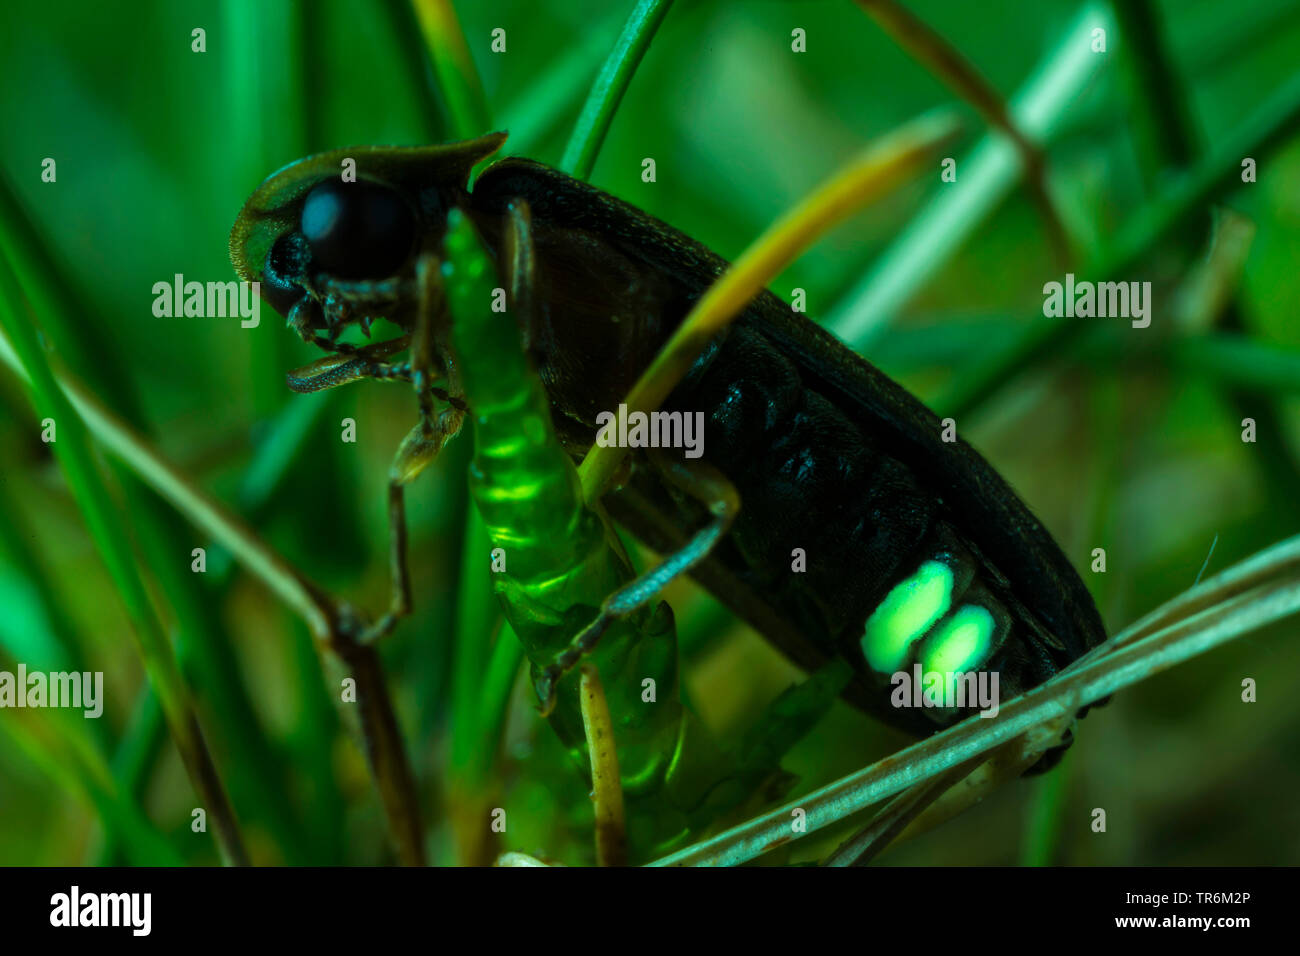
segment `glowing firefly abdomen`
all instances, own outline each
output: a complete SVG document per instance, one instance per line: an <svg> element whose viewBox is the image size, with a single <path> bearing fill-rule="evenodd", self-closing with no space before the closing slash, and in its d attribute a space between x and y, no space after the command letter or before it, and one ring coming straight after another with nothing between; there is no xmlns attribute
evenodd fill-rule
<svg viewBox="0 0 1300 956"><path fill-rule="evenodd" d="M1007 608L981 581L971 554L951 542L925 557L891 589L866 619L859 645L869 672L886 681L896 672L909 671L918 662L925 672L961 673L979 670L989 663L1009 631L1012 618Z"/></svg>

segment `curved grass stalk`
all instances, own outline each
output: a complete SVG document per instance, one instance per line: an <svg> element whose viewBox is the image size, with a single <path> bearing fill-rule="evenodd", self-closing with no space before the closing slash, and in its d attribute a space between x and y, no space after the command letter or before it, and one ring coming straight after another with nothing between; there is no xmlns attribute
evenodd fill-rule
<svg viewBox="0 0 1300 956"><path fill-rule="evenodd" d="M127 524L104 485L92 454L86 429L57 383L34 330L19 312L19 303L24 301L19 282L6 259L0 262L0 325L7 336L39 417L52 419L58 432L53 448L88 527L128 613L147 674L157 692L174 739L197 795L214 821L213 833L226 863L239 866L249 863L229 800L203 736L190 693L182 677L173 650L156 617L133 554Z"/></svg>
<svg viewBox="0 0 1300 956"><path fill-rule="evenodd" d="M797 205L757 239L705 293L630 392L625 402L629 412L658 409L711 339L727 326L766 285L819 237L870 202L886 194L920 168L941 147L954 139L959 127L951 117L944 114L919 117L869 147ZM626 448L596 446L588 453L579 470L585 498L591 502L604 491L626 452Z"/></svg>
<svg viewBox="0 0 1300 956"><path fill-rule="evenodd" d="M356 682L363 748L378 786L390 829L401 859L410 865L424 862L424 850L413 780L378 657L373 647L361 646L347 636L356 612L304 576L227 509L189 481L128 426L68 376L57 376L45 365L49 387L69 404L71 413L61 417L76 426L83 422L96 439L195 525L229 550L242 565L307 622L320 647L327 647L343 662ZM30 373L7 338L0 337L0 358L25 380Z"/></svg>
<svg viewBox="0 0 1300 956"><path fill-rule="evenodd" d="M290 858L305 862L287 789L279 780L285 765L265 742L265 733L214 613L214 590L202 586L197 577L171 558L160 562L156 555L176 555L186 532L178 519L127 470L110 463L110 479L120 486L129 513L132 536L144 558L141 567L153 569L143 577L161 588L174 615L171 634L181 672L192 677L197 692L206 701L213 726L219 729L212 745L229 749L225 775L234 804L249 808L249 822L269 826ZM84 322L81 317L91 312L65 277L41 232L6 181L0 181L0 239L33 314L39 315L44 334L58 345L58 361L78 370L97 395L127 420L144 420L134 383L124 371L130 366L114 338L101 339L103 322ZM145 738L119 741L131 759L113 762L113 767L130 769L119 777L119 787L125 794L138 791L140 778L154 767L167 737L160 718L129 726L128 733L146 731ZM150 713L157 715L159 704L154 699ZM116 853L119 847L105 846L105 852ZM139 693L153 694L147 684Z"/></svg>
<svg viewBox="0 0 1300 956"><path fill-rule="evenodd" d="M896 796L864 829L841 845L823 865L831 867L865 866L906 829L909 824L934 803L950 788L957 784L984 762L985 757L981 755L965 762L932 779L921 782L909 790Z"/></svg>
<svg viewBox="0 0 1300 956"><path fill-rule="evenodd" d="M559 168L581 180L589 179L600 149L624 94L650 43L672 4L672 0L639 0L616 44L597 77L564 152Z"/></svg>
<svg viewBox="0 0 1300 956"><path fill-rule="evenodd" d="M656 861L653 865L735 865L853 814L1055 721L1067 721L1077 709L1248 632L1300 611L1300 539L1299 535L1272 546L1163 605L1044 684L1004 705L994 721L976 716L758 818ZM790 822L795 809L805 810L806 831L792 834ZM1050 744L1050 733L1039 745Z"/></svg>

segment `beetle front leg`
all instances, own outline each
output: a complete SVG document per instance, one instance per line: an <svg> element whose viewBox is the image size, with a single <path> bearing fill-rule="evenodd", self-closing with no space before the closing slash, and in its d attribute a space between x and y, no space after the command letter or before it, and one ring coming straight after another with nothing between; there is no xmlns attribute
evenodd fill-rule
<svg viewBox="0 0 1300 956"><path fill-rule="evenodd" d="M729 480L714 468L699 460L676 460L661 452L652 454L666 481L706 505L713 518L678 550L654 567L605 599L595 620L580 632L539 676L535 683L542 705L543 716L548 715L555 705L555 690L560 680L594 649L611 624L653 601L672 581L685 574L708 555L717 542L725 536L740 510L740 496Z"/></svg>
<svg viewBox="0 0 1300 956"><path fill-rule="evenodd" d="M427 437L434 432L434 398L435 344L440 355L451 355L445 339L446 332L445 323L437 326L435 319L442 307L441 286L439 275L440 261L434 254L424 253L416 263L416 278L418 293L418 305L415 325L411 337L410 364L410 379L415 390L419 407L420 423ZM463 393L460 383L458 369L449 360L446 367L448 394L459 400Z"/></svg>

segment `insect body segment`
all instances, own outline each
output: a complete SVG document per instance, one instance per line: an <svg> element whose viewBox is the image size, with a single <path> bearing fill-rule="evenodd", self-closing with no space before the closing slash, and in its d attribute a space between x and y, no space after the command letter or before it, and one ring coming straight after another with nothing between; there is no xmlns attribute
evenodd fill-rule
<svg viewBox="0 0 1300 956"><path fill-rule="evenodd" d="M923 560L918 568L892 587L866 619L860 643L867 670L878 687L895 686L900 673L910 678L915 665L920 667L920 674L937 681L961 680L980 671L997 671L1000 684L1002 668L1006 667L1012 694L1017 693L1026 676L1019 668L1007 667L997 652L1007 646L1015 647L1015 618L980 581L973 557L958 546ZM921 708L920 713L942 726L961 711L951 706Z"/></svg>
<svg viewBox="0 0 1300 956"><path fill-rule="evenodd" d="M446 240L447 260L443 268L446 299L476 442L469 487L505 568L494 575L506 615L525 648L541 698L555 697L550 721L580 764L586 759L576 671L562 676L554 689L544 679L554 660L599 612L602 602L636 578L601 517L584 504L574 465L552 431L545 391L528 365L514 319L489 310L497 282L493 265L466 218L454 212ZM593 656L610 699L624 787L634 794L659 788L677 749L682 711L678 696L676 635L670 608L642 606L612 623Z"/></svg>
<svg viewBox="0 0 1300 956"><path fill-rule="evenodd" d="M934 464L889 427L862 415L795 352L785 350L765 320L779 316L765 295L696 366L668 400L670 408L706 408L707 459L735 483L744 505L721 555L738 568L748 589L761 595L828 659L840 657L855 663L859 672L852 698L885 721L913 733L928 733L979 708L900 707L891 695L892 677L920 663L924 671L997 671L999 692L1009 698L1042 682L1059 668L1064 649L1018 591L1031 593L1023 580L1015 585L990 561L966 524L969 516L931 476ZM1002 497L1023 509L988 466L966 450L989 475L981 478L984 495ZM930 428L920 405L889 383L917 412L920 427ZM806 555L806 565L793 570L791 554Z"/></svg>
<svg viewBox="0 0 1300 956"><path fill-rule="evenodd" d="M863 654L869 667L881 674L893 673L903 667L914 645L951 608L954 579L953 569L943 561L931 560L925 562L917 572L892 588L888 594L867 620L861 642Z"/></svg>

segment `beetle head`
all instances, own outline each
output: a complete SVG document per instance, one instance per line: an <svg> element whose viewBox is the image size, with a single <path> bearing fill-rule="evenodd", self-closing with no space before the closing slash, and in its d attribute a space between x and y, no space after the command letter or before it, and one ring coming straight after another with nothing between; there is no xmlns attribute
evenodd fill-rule
<svg viewBox="0 0 1300 956"><path fill-rule="evenodd" d="M269 176L244 204L229 237L232 263L242 280L260 282L261 296L305 338L328 348L347 325L356 320L368 334L370 322L382 316L409 330L413 322L415 261L422 252L440 247L448 209L465 201L471 167L497 150L507 137L502 132L472 140L429 147L358 147L333 150L296 161Z"/></svg>

